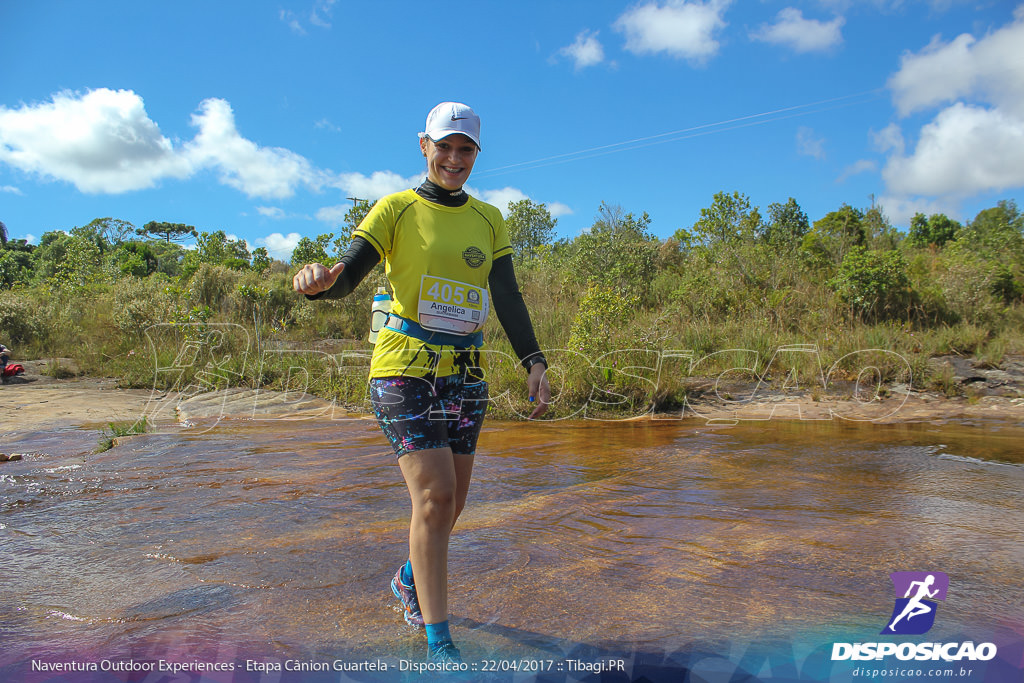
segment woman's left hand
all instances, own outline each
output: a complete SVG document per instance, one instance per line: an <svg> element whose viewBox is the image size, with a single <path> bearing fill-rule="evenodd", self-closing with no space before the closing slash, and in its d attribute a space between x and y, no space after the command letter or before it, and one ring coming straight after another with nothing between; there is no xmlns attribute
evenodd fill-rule
<svg viewBox="0 0 1024 683"><path fill-rule="evenodd" d="M537 363L531 366L528 377L528 387L530 400L538 403L529 416L529 419L536 419L543 415L547 410L551 402L551 396L549 384L546 375L547 370L543 363Z"/></svg>

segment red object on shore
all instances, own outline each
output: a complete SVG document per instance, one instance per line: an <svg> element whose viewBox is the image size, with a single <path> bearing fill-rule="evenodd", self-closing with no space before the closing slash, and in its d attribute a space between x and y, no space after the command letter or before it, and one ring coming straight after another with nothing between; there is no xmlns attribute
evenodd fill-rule
<svg viewBox="0 0 1024 683"><path fill-rule="evenodd" d="M25 371L22 365L15 363L8 363L3 369L2 376L4 380L24 373Z"/></svg>

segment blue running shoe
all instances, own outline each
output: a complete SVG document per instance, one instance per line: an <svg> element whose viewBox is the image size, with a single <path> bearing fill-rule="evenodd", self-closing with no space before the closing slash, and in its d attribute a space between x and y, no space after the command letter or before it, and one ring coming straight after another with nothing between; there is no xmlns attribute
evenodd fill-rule
<svg viewBox="0 0 1024 683"><path fill-rule="evenodd" d="M445 641L435 645L430 646L428 650L429 658L430 662L446 664L462 664L463 662L459 649L450 641Z"/></svg>
<svg viewBox="0 0 1024 683"><path fill-rule="evenodd" d="M404 618L407 623L413 626L424 627L424 619L418 604L415 586L408 586L403 583L401 579L401 567L392 580L391 587L394 594L402 603L404 608Z"/></svg>

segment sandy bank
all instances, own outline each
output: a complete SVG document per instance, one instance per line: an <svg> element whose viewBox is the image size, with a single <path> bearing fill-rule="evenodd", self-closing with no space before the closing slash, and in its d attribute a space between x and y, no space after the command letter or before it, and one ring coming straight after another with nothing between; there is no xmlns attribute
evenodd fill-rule
<svg viewBox="0 0 1024 683"><path fill-rule="evenodd" d="M330 403L308 395L295 396L277 392L234 389L190 395L139 389L119 389L113 379L81 378L33 382L30 375L26 381L8 384L0 388L0 410L5 417L4 434L81 427L103 429L110 423L133 423L144 417L151 429L189 422L193 420L275 418L287 420L298 419L313 419L336 414Z"/></svg>
<svg viewBox="0 0 1024 683"><path fill-rule="evenodd" d="M111 422L133 422L144 415L152 427L209 419L336 419L348 415L344 409L309 395L290 395L266 390L236 389L186 395L137 389L118 389L114 379L79 378L55 379L39 373L46 368L40 362L26 363L27 375L0 388L0 409L5 417L5 433L14 433L74 427L104 427ZM885 399L863 402L841 395L782 393L747 388L725 399L713 392L701 394L684 410L633 419L684 419L709 422L846 419L881 423L972 420L1004 420L1024 423L1024 398L1015 386L995 395L947 398L935 393L914 391L900 386L891 388ZM623 419L610 416L604 419Z"/></svg>

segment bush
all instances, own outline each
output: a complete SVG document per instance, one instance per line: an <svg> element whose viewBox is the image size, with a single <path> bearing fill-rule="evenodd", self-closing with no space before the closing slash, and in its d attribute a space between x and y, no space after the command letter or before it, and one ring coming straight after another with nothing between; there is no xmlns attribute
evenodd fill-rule
<svg viewBox="0 0 1024 683"><path fill-rule="evenodd" d="M969 323L982 325L995 322L1001 317L1005 309L993 295L996 280L992 269L987 263L970 255L959 254L948 262L946 271L940 278L944 298L949 308L959 319Z"/></svg>
<svg viewBox="0 0 1024 683"><path fill-rule="evenodd" d="M134 278L125 278L114 284L112 319L117 328L123 332L135 335L141 335L145 329L154 324L169 321L174 303L162 280L150 279L142 280Z"/></svg>
<svg viewBox="0 0 1024 683"><path fill-rule="evenodd" d="M580 235L573 244L569 279L580 285L596 282L642 298L647 296L654 276L660 243L651 236L648 230L651 218L645 213L637 219L632 213L623 214L621 208L602 204L600 217L587 233Z"/></svg>
<svg viewBox="0 0 1024 683"><path fill-rule="evenodd" d="M837 274L827 285L862 318L875 320L892 317L907 303L909 292L909 279L906 272L906 265L900 252L893 250L883 252L869 251L862 246L854 246L844 257Z"/></svg>
<svg viewBox="0 0 1024 683"><path fill-rule="evenodd" d="M1012 270L1004 264L998 263L993 267L991 272L992 278L991 293L1007 305L1019 300L1024 296L1024 286L1020 281L1016 279Z"/></svg>
<svg viewBox="0 0 1024 683"><path fill-rule="evenodd" d="M189 297L193 305L201 307L205 306L215 310L219 310L224 299L235 290L239 277L239 273L224 266L201 263L193 274L189 282Z"/></svg>
<svg viewBox="0 0 1024 683"><path fill-rule="evenodd" d="M580 302L570 333L569 348L592 359L608 351L614 350L614 342L635 316L639 297L626 297L605 286L595 284L591 284Z"/></svg>
<svg viewBox="0 0 1024 683"><path fill-rule="evenodd" d="M31 279L31 258L30 253L23 251L17 251L6 249L0 249L0 287L11 287L18 284L27 284Z"/></svg>
<svg viewBox="0 0 1024 683"><path fill-rule="evenodd" d="M275 275L261 274L250 271L243 273L233 291L228 294L221 305L221 312L231 316L234 321L244 325L256 324L276 329L282 329L291 321L293 308L304 298L296 294L292 288L291 279Z"/></svg>
<svg viewBox="0 0 1024 683"><path fill-rule="evenodd" d="M708 261L698 266L685 269L681 275L680 285L671 295L671 299L678 304L681 310L693 318L699 318L706 323L723 320L738 310L741 306L742 288L732 282L728 275L718 270Z"/></svg>
<svg viewBox="0 0 1024 683"><path fill-rule="evenodd" d="M5 291L0 293L0 341L12 344L22 344L37 340L40 333L39 317L37 311L37 307L20 292Z"/></svg>

